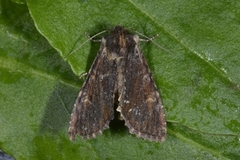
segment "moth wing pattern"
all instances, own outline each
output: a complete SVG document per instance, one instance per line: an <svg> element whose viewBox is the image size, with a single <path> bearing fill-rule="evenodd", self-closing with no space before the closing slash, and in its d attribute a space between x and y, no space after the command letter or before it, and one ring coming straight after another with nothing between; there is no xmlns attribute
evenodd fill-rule
<svg viewBox="0 0 240 160"><path fill-rule="evenodd" d="M146 60L138 45L138 36L137 38L134 53L128 53L126 58L125 65L124 88L120 94L118 111L121 113L121 117L125 120L125 124L129 129L130 133L134 134L139 137L153 141L164 141L166 137L166 122L165 117L164 110L160 96L152 76Z"/></svg>
<svg viewBox="0 0 240 160"><path fill-rule="evenodd" d="M109 123L114 117L114 87L116 79L116 65L114 60L109 59L108 52L106 48L104 43L105 43L103 38L100 49L88 73L85 81L80 92L76 101L72 112L71 117L69 128L69 135L71 140L75 139L76 134L80 134L83 139L92 138L103 131L103 130L108 128Z"/></svg>
<svg viewBox="0 0 240 160"><path fill-rule="evenodd" d="M125 124L129 129L130 132L138 136L151 141L164 141L166 138L166 122L163 105L158 91L145 58L139 47L139 36L130 34L127 30L120 26L116 26L112 32L109 35L102 39L102 43L99 51L87 76L82 88L76 101L74 107L71 117L69 129L69 135L71 140L75 139L76 134L80 134L84 138L92 138L94 137L108 127L109 123L114 117L114 95L118 96L118 106L117 111L119 111L123 120L125 120Z"/></svg>

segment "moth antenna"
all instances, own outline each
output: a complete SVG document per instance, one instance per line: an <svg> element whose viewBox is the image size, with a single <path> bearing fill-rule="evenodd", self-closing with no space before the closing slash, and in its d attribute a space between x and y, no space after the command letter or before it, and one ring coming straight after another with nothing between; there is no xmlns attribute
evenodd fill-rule
<svg viewBox="0 0 240 160"><path fill-rule="evenodd" d="M137 34L141 34L140 35L145 37L146 38L148 39L141 39L140 37L140 41L149 42L149 41L153 41L153 38L154 40L157 36L158 38L158 34L155 35L151 37L148 37L138 32L137 33Z"/></svg>
<svg viewBox="0 0 240 160"><path fill-rule="evenodd" d="M105 30L101 32L91 37L91 36L86 33L85 34L88 38L88 40L90 40L94 42L101 42L101 39L93 39L93 38L102 33L106 32L106 30ZM85 41L84 43L86 43Z"/></svg>
<svg viewBox="0 0 240 160"><path fill-rule="evenodd" d="M154 41L152 40L155 39L158 35L157 33L156 35L152 37L148 37L145 35L139 32L135 31L136 33L146 38L147 39L140 39L140 41L144 41L147 42L151 41L153 43L161 49L168 53L173 54L173 53L161 46L157 43Z"/></svg>
<svg viewBox="0 0 240 160"><path fill-rule="evenodd" d="M64 57L65 60L68 56L69 56L75 52L87 42L91 40L91 41L98 42L102 40L96 40L92 39L94 38L101 34L106 32L108 30L103 30L105 31L102 31L98 33L91 37L88 35L87 34L88 39L85 41L79 46L71 52Z"/></svg>

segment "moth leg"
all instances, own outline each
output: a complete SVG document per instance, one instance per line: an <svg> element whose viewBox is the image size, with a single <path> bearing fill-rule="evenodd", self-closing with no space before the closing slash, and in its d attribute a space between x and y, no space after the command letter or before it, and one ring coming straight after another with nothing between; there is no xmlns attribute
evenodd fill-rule
<svg viewBox="0 0 240 160"><path fill-rule="evenodd" d="M79 79L82 79L83 77L88 75L88 73L86 72L84 73L82 73L79 77Z"/></svg>

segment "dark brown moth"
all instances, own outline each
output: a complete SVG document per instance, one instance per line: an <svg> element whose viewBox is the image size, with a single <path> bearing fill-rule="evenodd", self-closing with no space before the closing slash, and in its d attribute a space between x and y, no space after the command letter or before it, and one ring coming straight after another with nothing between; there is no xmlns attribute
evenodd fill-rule
<svg viewBox="0 0 240 160"><path fill-rule="evenodd" d="M88 73L85 81L74 105L74 108L71 115L69 130L69 135L71 140L75 139L76 134L81 135L83 139L97 137L95 136L109 127L109 123L114 117L114 102L115 96L118 96L118 106L117 111L121 113L121 118L125 121L125 125L129 128L130 133L134 134L139 137L153 141L164 141L166 137L166 123L163 105L158 91L145 58L139 47L139 36L130 34L127 30L120 26L116 26L110 34L102 39L100 49Z"/></svg>

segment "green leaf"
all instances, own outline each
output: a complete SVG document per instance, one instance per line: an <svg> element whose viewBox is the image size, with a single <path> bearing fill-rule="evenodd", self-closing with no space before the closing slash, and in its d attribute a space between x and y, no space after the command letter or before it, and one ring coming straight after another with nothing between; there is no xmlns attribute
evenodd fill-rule
<svg viewBox="0 0 240 160"><path fill-rule="evenodd" d="M27 5L4 0L1 0L0 25L0 128L0 149L18 159L239 159L240 147L239 142L240 134L240 58L240 50L238 46L240 41L239 10L239 4L229 1L156 1L85 1L77 0L73 1L61 0L50 1L34 0L27 0ZM165 106L167 121L168 136L165 142L161 143L151 142L136 137L130 134L122 122L115 119L110 125L110 129L105 131L95 139L84 141L79 137L73 142L68 139L67 130L71 112L73 105L83 81L78 79L78 75L89 70L100 44L91 42L85 44L64 61L65 56L84 42L87 38L84 33L94 35L104 30L112 28L116 25L122 25L132 31L138 31L150 37L156 34L160 35L153 40L171 52L167 53L151 43L141 43L140 45L147 59L160 92Z"/></svg>

